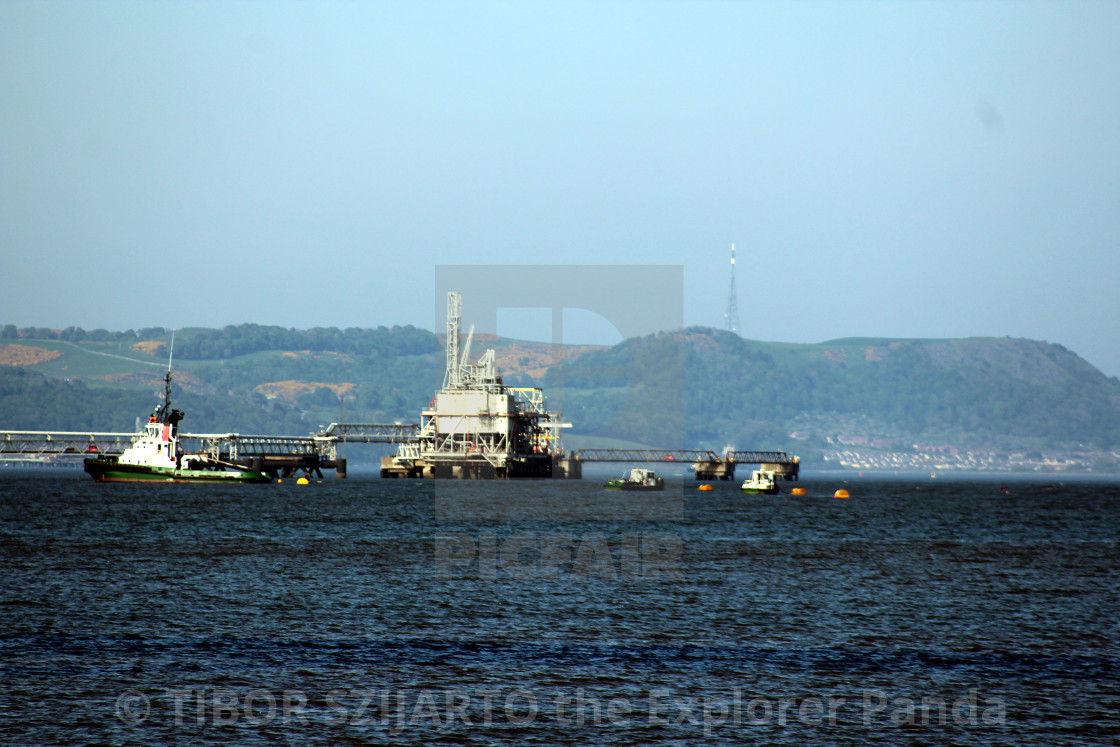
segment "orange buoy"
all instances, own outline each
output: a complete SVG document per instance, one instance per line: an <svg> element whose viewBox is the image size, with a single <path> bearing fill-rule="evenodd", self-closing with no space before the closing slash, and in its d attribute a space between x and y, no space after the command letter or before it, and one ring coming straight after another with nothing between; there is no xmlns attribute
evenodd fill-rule
<svg viewBox="0 0 1120 747"><path fill-rule="evenodd" d="M709 484L703 484L698 487L699 492L700 491L710 491L714 490L713 486Z"/></svg>
<svg viewBox="0 0 1120 747"><path fill-rule="evenodd" d="M839 489L834 494L834 498L850 498L850 495L848 491L844 489Z"/></svg>
<svg viewBox="0 0 1120 747"><path fill-rule="evenodd" d="M797 487L792 489L792 494L802 496L807 495L807 490L802 487Z"/></svg>

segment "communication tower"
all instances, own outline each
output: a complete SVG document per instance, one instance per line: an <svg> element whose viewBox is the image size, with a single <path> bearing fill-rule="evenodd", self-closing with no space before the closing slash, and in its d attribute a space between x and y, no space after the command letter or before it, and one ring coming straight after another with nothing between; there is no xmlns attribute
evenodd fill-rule
<svg viewBox="0 0 1120 747"><path fill-rule="evenodd" d="M735 248L733 243L731 249L730 268L730 282L728 298L727 309L725 316L726 320L727 330L739 335L739 315L736 297L735 266Z"/></svg>

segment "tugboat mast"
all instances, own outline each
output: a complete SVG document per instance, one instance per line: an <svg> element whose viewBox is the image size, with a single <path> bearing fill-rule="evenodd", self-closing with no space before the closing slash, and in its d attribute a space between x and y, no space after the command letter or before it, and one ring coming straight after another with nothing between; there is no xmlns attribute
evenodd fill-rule
<svg viewBox="0 0 1120 747"><path fill-rule="evenodd" d="M170 412L171 394L172 363L175 332L172 331L172 335L169 352L169 357L168 368L164 378L165 382L165 388L163 401L157 409L155 415L157 422L166 422L166 419Z"/></svg>

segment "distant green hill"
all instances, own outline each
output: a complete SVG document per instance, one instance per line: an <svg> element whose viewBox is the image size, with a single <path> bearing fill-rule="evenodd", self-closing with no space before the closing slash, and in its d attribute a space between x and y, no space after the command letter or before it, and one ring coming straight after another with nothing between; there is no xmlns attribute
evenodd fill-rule
<svg viewBox="0 0 1120 747"><path fill-rule="evenodd" d="M1061 345L1021 339L981 338L949 340L901 340L854 338L809 345L762 343L712 329L693 328L628 340L611 349L584 355L570 363L570 376L556 371L566 388L566 414L577 424L609 425L612 436L638 439L642 433L658 433L658 443L671 443L671 429L681 427L685 444L715 448L727 443L752 448L822 446L829 435L846 434L892 440L907 446L917 441L954 445L961 448L1120 448L1120 380L1109 378ZM663 425L635 410L629 402L636 391L651 412L667 416Z"/></svg>
<svg viewBox="0 0 1120 747"><path fill-rule="evenodd" d="M569 446L610 442L675 447L786 449L811 457L842 436L909 448L915 443L945 444L959 448L1120 450L1120 384L1060 345L1022 339L992 338L925 340L850 338L809 345L752 341L706 327L625 340L612 348L559 350L544 344L487 340L474 347L496 347L507 384L540 384L574 427L565 435ZM187 412L185 431L306 434L342 417L351 422L414 422L443 379L443 342L433 333L411 327L296 330L248 324L174 333L175 404ZM7 326L0 335L0 430L128 430L158 402L172 333L159 328L124 332L29 329Z"/></svg>

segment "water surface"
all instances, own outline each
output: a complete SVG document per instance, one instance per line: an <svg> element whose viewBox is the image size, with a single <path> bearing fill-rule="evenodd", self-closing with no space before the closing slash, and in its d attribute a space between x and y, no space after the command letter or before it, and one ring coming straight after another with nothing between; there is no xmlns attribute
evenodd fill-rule
<svg viewBox="0 0 1120 747"><path fill-rule="evenodd" d="M83 474L5 470L0 485L0 538L4 569L0 613L0 742L7 744L524 744L831 744L1112 744L1120 734L1120 590L1120 484L1087 480L859 479L817 476L802 481L810 496L743 496L728 482L705 494L680 481L651 501L602 491L602 481L492 482L397 481L359 475L305 486L98 485ZM852 492L848 501L830 497L840 486Z"/></svg>

